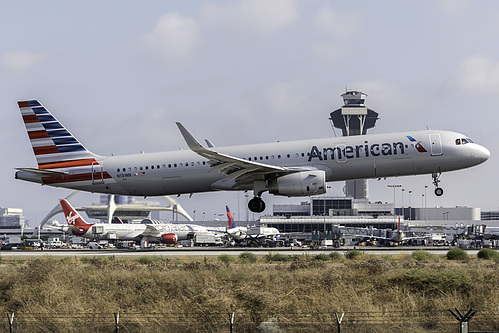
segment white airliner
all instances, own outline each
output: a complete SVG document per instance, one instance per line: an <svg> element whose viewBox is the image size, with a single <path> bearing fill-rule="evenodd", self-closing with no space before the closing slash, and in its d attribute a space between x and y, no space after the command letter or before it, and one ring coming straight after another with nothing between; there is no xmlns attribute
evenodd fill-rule
<svg viewBox="0 0 499 333"><path fill-rule="evenodd" d="M94 154L85 148L45 107L35 100L18 102L33 150L38 164L38 168L17 168L16 178L45 185L109 194L141 196L153 196L203 192L219 190L254 190L254 198L249 201L249 209L254 212L264 212L265 204L261 197L264 192L290 197L318 195L326 193L326 182L425 174L432 174L436 196L443 195L443 190L438 186L440 173L467 168L486 162L491 153L484 147L475 143L465 135L456 132L432 130L385 134L368 135L237 146L215 147L210 143L207 148L200 145L181 123L177 124L190 150L103 157Z"/></svg>
<svg viewBox="0 0 499 333"><path fill-rule="evenodd" d="M134 224L108 223L88 224L66 199L59 199L68 225L68 231L75 235L96 240L101 239L134 240L146 240L150 242L159 242L167 244L174 244L181 240L193 238L196 233L212 233L212 231L204 227L190 224L154 223L150 220L143 220L149 223ZM224 232L218 232L220 235Z"/></svg>
<svg viewBox="0 0 499 333"><path fill-rule="evenodd" d="M235 240L238 241L249 239L254 241L261 238L274 240L281 234L277 228L271 227L267 227L257 226L249 227L235 226L235 224L232 215L228 206L226 206L226 210L228 223L227 234Z"/></svg>

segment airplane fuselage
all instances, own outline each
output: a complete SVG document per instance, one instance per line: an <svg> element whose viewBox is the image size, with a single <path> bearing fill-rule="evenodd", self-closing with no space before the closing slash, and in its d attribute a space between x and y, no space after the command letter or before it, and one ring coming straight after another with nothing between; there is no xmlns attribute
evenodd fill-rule
<svg viewBox="0 0 499 333"><path fill-rule="evenodd" d="M465 135L448 131L430 131L425 131L357 136L224 147L216 147L217 152L253 162L290 168L317 170L325 171L326 182L349 180L438 173L466 168L479 164L488 159L489 153L487 149L469 140ZM250 190L251 186L239 186L232 180L223 180L227 175L210 166L209 160L190 150L172 152L152 153L105 157L96 157L94 162L78 166L60 164L60 168L51 168L65 175L36 175L30 172L20 171L16 172L16 178L48 185L101 193L142 196L152 196L204 192L216 190Z"/></svg>

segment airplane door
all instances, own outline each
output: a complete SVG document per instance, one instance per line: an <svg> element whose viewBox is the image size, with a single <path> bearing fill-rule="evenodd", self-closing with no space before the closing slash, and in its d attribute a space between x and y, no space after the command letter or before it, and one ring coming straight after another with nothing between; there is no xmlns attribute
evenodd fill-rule
<svg viewBox="0 0 499 333"><path fill-rule="evenodd" d="M104 182L104 170L102 165L97 162L92 162L92 184L103 184Z"/></svg>
<svg viewBox="0 0 499 333"><path fill-rule="evenodd" d="M336 162L340 164L345 163L347 162L347 158L345 154L345 152L346 146L342 144L335 147L335 158Z"/></svg>
<svg viewBox="0 0 499 333"><path fill-rule="evenodd" d="M441 139L440 134L430 134L429 137L430 137L431 151L431 155L434 156L438 156L442 155L442 150Z"/></svg>

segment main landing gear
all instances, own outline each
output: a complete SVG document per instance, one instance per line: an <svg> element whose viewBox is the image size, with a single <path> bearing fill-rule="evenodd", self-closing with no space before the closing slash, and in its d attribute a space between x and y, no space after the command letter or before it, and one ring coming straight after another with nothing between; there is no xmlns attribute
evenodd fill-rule
<svg viewBox="0 0 499 333"><path fill-rule="evenodd" d="M432 175L433 181L433 185L434 183L435 188L434 192L437 197L438 195L438 197L443 195L443 189L438 186L439 182L440 182L439 178L440 178L441 173L433 173Z"/></svg>
<svg viewBox="0 0 499 333"><path fill-rule="evenodd" d="M267 190L267 184L265 180L256 180L253 184L254 196L248 203L248 207L251 212L257 213L261 213L265 210L266 206L264 201L261 199L261 195Z"/></svg>
<svg viewBox="0 0 499 333"><path fill-rule="evenodd" d="M248 203L248 207L250 211L256 213L260 213L264 211L266 207L265 203L260 197L256 196L255 197L251 199Z"/></svg>

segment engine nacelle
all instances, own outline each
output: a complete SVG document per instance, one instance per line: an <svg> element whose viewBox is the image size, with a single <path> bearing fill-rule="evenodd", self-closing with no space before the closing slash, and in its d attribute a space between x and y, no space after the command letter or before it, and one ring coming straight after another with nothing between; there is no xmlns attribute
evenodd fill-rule
<svg viewBox="0 0 499 333"><path fill-rule="evenodd" d="M269 192L276 195L293 196L302 196L317 195L326 193L326 175L324 171L320 170L312 170L310 171L305 171L293 173L278 177L270 180L269 183Z"/></svg>
<svg viewBox="0 0 499 333"><path fill-rule="evenodd" d="M175 244L178 240L178 238L176 234L172 233L169 233L161 235L160 239L162 243L169 244Z"/></svg>

